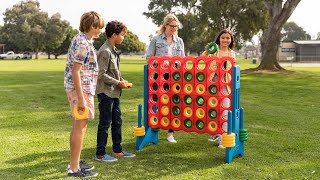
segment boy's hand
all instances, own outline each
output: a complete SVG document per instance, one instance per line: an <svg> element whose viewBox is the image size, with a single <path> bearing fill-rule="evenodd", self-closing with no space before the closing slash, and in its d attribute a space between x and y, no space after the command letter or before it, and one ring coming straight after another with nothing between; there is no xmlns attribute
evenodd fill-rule
<svg viewBox="0 0 320 180"><path fill-rule="evenodd" d="M132 87L132 83L126 82L126 84L127 88L131 88Z"/></svg>
<svg viewBox="0 0 320 180"><path fill-rule="evenodd" d="M85 111L86 103L84 99L85 98L79 98L77 103L78 109L79 114L81 114Z"/></svg>
<svg viewBox="0 0 320 180"><path fill-rule="evenodd" d="M128 88L126 84L128 81L120 81L118 85L118 87L122 89L127 88Z"/></svg>

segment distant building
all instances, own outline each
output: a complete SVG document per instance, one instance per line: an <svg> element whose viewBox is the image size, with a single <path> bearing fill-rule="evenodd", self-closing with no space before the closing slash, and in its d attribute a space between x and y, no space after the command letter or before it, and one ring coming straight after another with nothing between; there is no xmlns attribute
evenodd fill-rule
<svg viewBox="0 0 320 180"><path fill-rule="evenodd" d="M281 42L279 47L278 54L278 61L284 61L305 62L320 62L320 40L294 40L296 41L292 41L284 42L286 41Z"/></svg>

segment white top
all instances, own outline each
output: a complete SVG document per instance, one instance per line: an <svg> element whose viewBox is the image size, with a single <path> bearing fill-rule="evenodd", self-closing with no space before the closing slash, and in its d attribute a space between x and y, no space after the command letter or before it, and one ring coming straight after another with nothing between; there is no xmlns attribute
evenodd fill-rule
<svg viewBox="0 0 320 180"><path fill-rule="evenodd" d="M172 42L170 46L168 46L168 56L172 56L172 50L173 44Z"/></svg>

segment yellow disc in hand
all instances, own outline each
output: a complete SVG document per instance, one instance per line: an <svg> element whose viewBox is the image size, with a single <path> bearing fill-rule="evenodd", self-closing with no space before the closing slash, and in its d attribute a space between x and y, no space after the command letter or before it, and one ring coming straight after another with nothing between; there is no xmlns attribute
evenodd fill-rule
<svg viewBox="0 0 320 180"><path fill-rule="evenodd" d="M131 83L125 82L127 83L125 83L127 87L132 87L134 85Z"/></svg>
<svg viewBox="0 0 320 180"><path fill-rule="evenodd" d="M73 112L74 116L77 120L83 120L87 119L87 117L89 113L89 108L87 107L86 106L82 114L79 114L78 107L79 106L74 106Z"/></svg>

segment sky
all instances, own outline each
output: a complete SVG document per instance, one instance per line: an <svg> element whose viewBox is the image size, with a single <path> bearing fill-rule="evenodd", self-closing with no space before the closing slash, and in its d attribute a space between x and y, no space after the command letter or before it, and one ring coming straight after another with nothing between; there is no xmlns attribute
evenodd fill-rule
<svg viewBox="0 0 320 180"><path fill-rule="evenodd" d="M147 19L142 13L148 10L149 0L38 0L40 4L40 9L43 11L48 12L49 16L50 16L57 12L61 14L61 18L70 22L70 25L75 29L79 29L80 19L81 15L85 12L92 11L92 10L97 12L107 21L117 20L123 22L128 28L132 32L138 36L140 41L149 44L149 35L152 34L154 35L158 28L152 21L151 19ZM7 8L12 8L13 5L22 1L20 0L1 0L0 7L0 25L4 25L3 18L3 14Z"/></svg>
<svg viewBox="0 0 320 180"><path fill-rule="evenodd" d="M99 13L106 21L117 20L126 24L129 30L138 36L140 41L149 44L149 36L150 34L154 35L158 28L152 21L142 14L144 12L148 10L149 0L38 0L40 3L40 9L43 11L48 12L49 16L53 15L55 13L60 13L63 20L67 20L74 29L78 29L81 15L85 12L93 10ZM320 0L302 0L299 4L288 21L293 21L311 35L312 39L315 39L318 32L320 32L320 23L317 19L316 12L319 12ZM0 25L3 25L3 14L7 8L12 8L13 5L18 3L22 0L1 0L0 13Z"/></svg>

